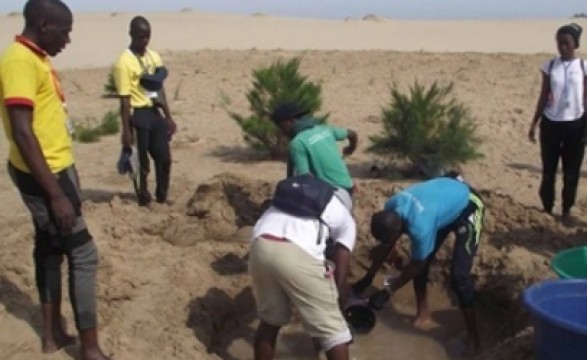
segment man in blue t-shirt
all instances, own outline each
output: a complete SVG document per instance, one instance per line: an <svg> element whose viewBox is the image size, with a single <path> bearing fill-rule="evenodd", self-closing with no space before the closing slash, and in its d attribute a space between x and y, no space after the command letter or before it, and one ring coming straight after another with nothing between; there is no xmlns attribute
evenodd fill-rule
<svg viewBox="0 0 587 360"><path fill-rule="evenodd" d="M376 309L381 309L393 293L412 280L417 302L417 315L413 325L422 328L429 327L432 322L427 306L426 293L430 264L449 233L454 232L456 238L451 267L451 285L458 298L464 316L468 334L467 348L471 351L479 350L480 345L473 305L474 301L474 286L470 273L479 242L482 228L484 205L477 192L468 186L457 173L452 172L447 175L414 185L394 195L385 203L384 210L373 215L371 221L371 233L379 241L387 247L386 251L379 252L365 276L353 286L354 293L362 293L371 283L376 273L386 259L394 256L396 243L402 234L407 234L411 243L411 262L403 268L400 276L388 282L385 288L372 295L368 302Z"/></svg>

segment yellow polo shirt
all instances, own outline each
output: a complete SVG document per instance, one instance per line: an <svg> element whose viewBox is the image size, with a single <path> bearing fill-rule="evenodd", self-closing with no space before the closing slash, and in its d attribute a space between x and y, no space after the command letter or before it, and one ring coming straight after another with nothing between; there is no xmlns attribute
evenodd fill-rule
<svg viewBox="0 0 587 360"><path fill-rule="evenodd" d="M144 55L138 57L128 49L125 49L114 66L114 79L118 96L130 96L131 108L148 107L152 106L152 102L145 89L140 84L140 78L146 71L150 74L154 73L156 68L163 66L161 58L154 50L147 49Z"/></svg>
<svg viewBox="0 0 587 360"><path fill-rule="evenodd" d="M56 73L52 67L47 54L33 43L21 36L17 36L14 43L9 46L0 57L0 115L2 119L6 137L10 145L9 158L10 163L18 169L25 172L30 172L14 142L7 108L11 106L27 106L33 108L33 118L32 123L33 131L40 145L42 152L51 171L56 173L74 164L71 135L68 129L68 117L64 107L64 99L59 80Z"/></svg>

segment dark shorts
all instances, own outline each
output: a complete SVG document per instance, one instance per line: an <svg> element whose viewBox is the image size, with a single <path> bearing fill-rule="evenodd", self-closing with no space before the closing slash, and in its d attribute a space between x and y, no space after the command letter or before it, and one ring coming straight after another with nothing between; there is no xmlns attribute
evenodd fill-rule
<svg viewBox="0 0 587 360"><path fill-rule="evenodd" d="M474 300L474 285L470 274L473 264L474 257L476 254L480 241L483 225L485 206L480 197L476 192L471 192L468 205L457 219L452 223L446 227L438 231L434 250L430 256L426 259L426 263L424 269L418 276L414 278L414 284L416 288L424 288L428 281L430 265L434 259L437 252L451 232L455 234L455 240L451 264L451 285L457 296L461 305L466 307L471 306Z"/></svg>
<svg viewBox="0 0 587 360"><path fill-rule="evenodd" d="M31 174L19 170L9 163L8 170L13 182L19 191L24 203L30 211L37 235L49 239L57 245L63 246L62 238L67 238L67 245L73 247L78 246L92 240L81 211L81 203L78 174L74 166L69 167L55 174L57 181L65 195L70 201L74 209L76 217L76 221L71 233L65 234L61 233L57 225L48 199L35 179Z"/></svg>
<svg viewBox="0 0 587 360"><path fill-rule="evenodd" d="M69 285L69 292L74 314L76 326L79 330L91 329L97 327L96 300L96 271L99 260L99 254L85 223L82 214L78 175L73 166L54 174L60 187L73 206L76 216L76 221L71 232L65 234L59 230L49 201L39 185L31 174L23 172L8 163L8 171L24 202L31 214L35 230L35 244L33 254L35 265L35 278L40 301L43 305L61 302L61 267L64 257L68 259Z"/></svg>

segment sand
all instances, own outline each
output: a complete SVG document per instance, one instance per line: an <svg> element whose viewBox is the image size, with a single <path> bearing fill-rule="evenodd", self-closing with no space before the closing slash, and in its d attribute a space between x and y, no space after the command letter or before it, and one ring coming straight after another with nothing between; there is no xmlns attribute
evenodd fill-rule
<svg viewBox="0 0 587 360"><path fill-rule="evenodd" d="M374 159L364 152L369 136L378 132L380 109L388 100L388 87L393 81L405 88L416 79L424 83L455 81L456 95L470 106L484 141L485 159L464 166L465 176L490 199L487 232L474 270L479 291L483 334L488 343L485 359L519 359L529 357L531 333L527 332L528 318L518 300L521 292L528 284L553 276L547 266L555 251L581 243L584 228L566 229L538 211L539 148L525 139L539 87L538 65L552 57L554 29L568 20L468 21L399 21L386 19L335 21L177 12L147 15L154 27L153 47L160 50L171 72L167 87L179 131L173 142L172 205L142 209L133 204L130 181L114 171L119 149L119 136L106 137L96 144L76 144L75 153L83 187L85 217L100 249L99 300L101 339L105 349L120 359L251 359L250 343L255 324L254 302L246 269L247 237L262 202L285 169L283 163L261 161L245 147L239 129L222 108L224 98L230 98L229 109L244 113L249 108L244 95L250 84L251 70L279 59L302 55L302 71L323 84L324 110L331 113L331 122L360 131L360 150L347 161L359 188L356 216L360 226L360 238L353 265L355 277L360 276L372 241L367 237L366 221L397 185L405 183L369 179L368 170ZM0 211L0 229L3 246L0 259L0 359L40 359L38 330L40 326L32 260L32 230L28 214L4 171L0 173L0 196L4 205ZM109 67L127 43L127 24L132 14L77 14L73 42L55 62L61 72L72 117L79 123L95 123L108 110L117 110L117 101L100 98ZM420 334L409 338L415 353L423 343L449 348L462 328L450 315L438 318L452 329L450 335ZM5 47L22 26L19 17L3 17L0 47ZM580 186L576 213L582 220L587 217L586 187ZM304 347L284 344L280 351L282 359L303 357L295 353ZM74 346L47 358L57 360L75 358L79 350ZM437 266L433 279L442 289L448 267ZM288 330L290 344L307 343L294 328ZM503 350L499 356L490 348L503 340ZM68 327L73 331L71 310L65 305ZM400 318L386 314L390 330ZM409 353L390 358L400 360L417 356ZM441 253L441 265L450 256L447 251ZM6 157L6 146L0 147L0 157ZM358 340L358 352L367 339ZM364 354L356 359L378 358ZM408 292L404 305L412 303ZM402 308L399 298L394 306Z"/></svg>

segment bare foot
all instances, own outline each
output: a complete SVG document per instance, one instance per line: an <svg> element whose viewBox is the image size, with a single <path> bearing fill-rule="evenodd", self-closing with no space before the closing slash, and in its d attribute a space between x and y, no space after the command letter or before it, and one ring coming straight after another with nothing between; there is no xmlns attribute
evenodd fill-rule
<svg viewBox="0 0 587 360"><path fill-rule="evenodd" d="M76 338L67 334L63 331L62 333L53 337L53 339L48 339L42 338L42 352L45 354L50 354L60 350L61 349L68 346L76 344Z"/></svg>
<svg viewBox="0 0 587 360"><path fill-rule="evenodd" d="M55 341L51 340L46 340L44 337L42 340L42 353L47 354L51 354L60 350L60 348Z"/></svg>
<svg viewBox="0 0 587 360"><path fill-rule="evenodd" d="M87 351L87 352L83 354L82 359L85 360L112 360L111 357L106 356L100 349L92 351Z"/></svg>
<svg viewBox="0 0 587 360"><path fill-rule="evenodd" d="M423 330L430 330L438 327L440 325L439 324L433 321L432 318L428 317L417 317L413 322L413 326L418 329Z"/></svg>

